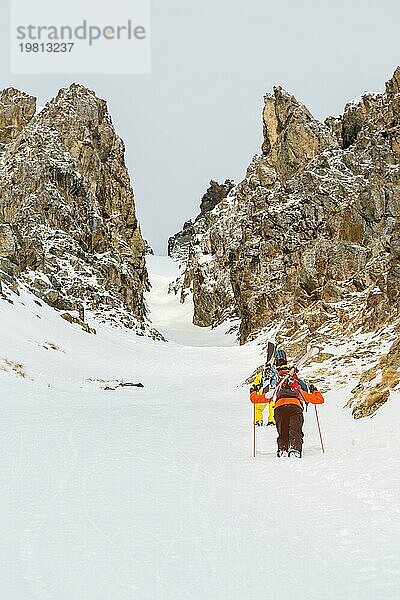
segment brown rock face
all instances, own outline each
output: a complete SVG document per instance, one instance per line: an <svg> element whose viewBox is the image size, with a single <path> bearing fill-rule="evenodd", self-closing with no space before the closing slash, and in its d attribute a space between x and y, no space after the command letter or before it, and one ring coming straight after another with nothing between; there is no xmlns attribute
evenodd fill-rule
<svg viewBox="0 0 400 600"><path fill-rule="evenodd" d="M124 160L124 144L115 132L105 101L101 100L90 90L75 84L63 90L34 118L32 110L22 110L17 115L25 115L26 121L19 117L20 130L3 152L0 167L1 194L0 199L0 247L6 248L2 253L16 274L41 297L53 301L57 294L57 307L70 309L84 304L98 316L141 329L146 314L143 293L148 287L148 279L144 260L145 248L136 217L133 192ZM5 90L2 97L27 97L23 94ZM7 115L0 118L0 122L11 118Z"/></svg>
<svg viewBox="0 0 400 600"><path fill-rule="evenodd" d="M325 124L318 123L302 105L279 87L266 97L263 115L264 139L261 156L254 157L243 180L230 192L229 201L223 200L214 208L211 218L199 216L194 223L183 286L183 298L191 288L195 305L194 322L199 325L215 325L232 316L240 317L239 337L242 344L266 329L281 324L280 339L295 349L306 339L322 340L345 339L358 329L371 332L400 318L400 170L399 139L400 115L399 68L382 94L362 96L361 102L348 104L342 117L326 119Z"/></svg>
<svg viewBox="0 0 400 600"><path fill-rule="evenodd" d="M392 77L386 84L386 93L388 97L393 98L398 94L400 93L400 67L397 67Z"/></svg>
<svg viewBox="0 0 400 600"><path fill-rule="evenodd" d="M352 412L355 418L360 418L373 415L389 398L393 389L399 386L400 382L400 373L398 369L400 357L400 337L399 335L388 353L383 356L376 365L364 373L359 383L353 391L352 397L348 404L352 408Z"/></svg>
<svg viewBox="0 0 400 600"><path fill-rule="evenodd" d="M292 96L279 87L274 87L274 94L268 94L264 97L265 102L263 114L264 136L264 142L262 148L266 167L276 172L280 180L284 181L290 178L303 168L311 159L327 147L336 145L329 129L314 119L309 111Z"/></svg>
<svg viewBox="0 0 400 600"><path fill-rule="evenodd" d="M7 224L0 224L0 258L6 258L15 259L17 255L18 246L18 242L11 226Z"/></svg>
<svg viewBox="0 0 400 600"><path fill-rule="evenodd" d="M24 127L32 118L35 114L36 110L36 98L12 88L8 88L0 92L0 149L14 140L19 134Z"/></svg>

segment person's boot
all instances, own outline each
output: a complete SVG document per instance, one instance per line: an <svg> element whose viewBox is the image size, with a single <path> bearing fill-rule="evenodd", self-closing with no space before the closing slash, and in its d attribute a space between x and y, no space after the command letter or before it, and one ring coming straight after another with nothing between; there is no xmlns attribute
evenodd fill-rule
<svg viewBox="0 0 400 600"><path fill-rule="evenodd" d="M277 453L277 457L287 457L288 455L288 454L287 450L283 449L278 449Z"/></svg>
<svg viewBox="0 0 400 600"><path fill-rule="evenodd" d="M291 448L290 450L289 448L288 456L290 457L301 458L302 455L300 451L296 449Z"/></svg>
<svg viewBox="0 0 400 600"><path fill-rule="evenodd" d="M263 420L259 420L255 422L255 425L261 427L263 426Z"/></svg>

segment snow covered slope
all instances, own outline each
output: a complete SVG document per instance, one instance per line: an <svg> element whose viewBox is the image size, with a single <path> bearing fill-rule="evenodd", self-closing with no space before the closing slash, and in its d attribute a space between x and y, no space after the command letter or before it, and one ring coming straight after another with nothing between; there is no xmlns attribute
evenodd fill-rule
<svg viewBox="0 0 400 600"><path fill-rule="evenodd" d="M394 600L400 596L400 493L399 397L395 395L373 418L355 422L343 407L356 378L342 385L334 381L319 412L327 451L322 456L313 412L307 413L305 451L302 461L275 458L275 432L271 427L258 431L259 457L251 459L251 410L247 389L239 385L261 360L260 347L254 343L239 347L223 329L207 330L190 325L191 307L166 292L170 281L177 277L176 268L167 258L147 257L153 288L147 299L154 325L169 341L165 343L135 336L132 331L95 324L97 335L91 335L66 322L47 305L39 306L27 291L13 297L13 305L0 300L0 390L3 414L0 421L1 501L1 597L10 600L255 600L269 598L372 600L379 598ZM106 390L120 382L143 383L144 388L128 387ZM321 365L304 369L307 377Z"/></svg>

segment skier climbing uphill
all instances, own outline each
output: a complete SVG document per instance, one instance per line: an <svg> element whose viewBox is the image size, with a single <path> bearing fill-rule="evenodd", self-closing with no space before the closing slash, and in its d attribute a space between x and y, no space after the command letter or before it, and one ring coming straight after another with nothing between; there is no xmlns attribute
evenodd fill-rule
<svg viewBox="0 0 400 600"><path fill-rule="evenodd" d="M309 348L304 356L298 361L294 367L289 367L286 352L276 348L276 344L268 343L267 358L263 370L256 375L250 390L250 399L254 406L253 417L253 456L256 457L256 426L263 426L263 413L268 403L269 410L268 424L276 424L278 432L278 444L277 457L287 456L301 458L302 454L304 417L303 416L304 405L311 403L315 405L324 403L324 398L314 385L309 386L298 377L298 369L312 356L315 349ZM320 432L317 410L315 406L318 427ZM321 446L324 452L322 437L320 431Z"/></svg>
<svg viewBox="0 0 400 600"><path fill-rule="evenodd" d="M287 456L301 458L303 442L304 403L320 404L324 403L324 398L314 385L307 386L306 383L299 378L295 369L288 367L286 353L282 350L277 350L275 354L275 361L278 377L278 382L276 387L274 396L275 402L275 419L278 432L278 437L277 441L278 445L277 456L280 457Z"/></svg>
<svg viewBox="0 0 400 600"><path fill-rule="evenodd" d="M274 403L272 400L273 390L277 382L277 376L273 365L275 358L275 344L269 343L268 345L266 361L262 371L257 373L250 389L250 399L254 406L254 426L264 426L263 416L264 410L268 403L268 419L266 424L269 426L275 426L274 409Z"/></svg>

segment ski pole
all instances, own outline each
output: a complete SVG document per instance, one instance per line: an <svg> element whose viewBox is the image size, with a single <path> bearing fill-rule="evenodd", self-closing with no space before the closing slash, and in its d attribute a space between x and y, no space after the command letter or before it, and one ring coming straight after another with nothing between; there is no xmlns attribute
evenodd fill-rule
<svg viewBox="0 0 400 600"><path fill-rule="evenodd" d="M315 412L317 423L320 439L322 451L324 454L325 452L322 436L319 420L318 414L317 407L318 406L314 405L315 409Z"/></svg>
<svg viewBox="0 0 400 600"><path fill-rule="evenodd" d="M253 406L253 458L257 457L256 456L256 428L255 421L256 411L256 407L254 403Z"/></svg>

